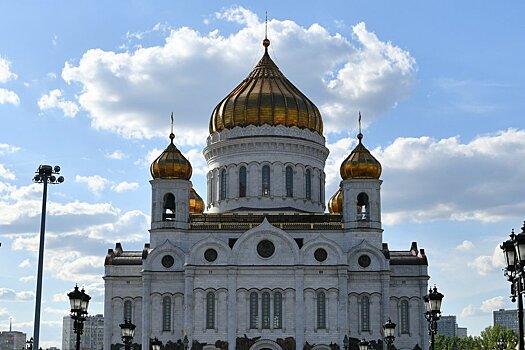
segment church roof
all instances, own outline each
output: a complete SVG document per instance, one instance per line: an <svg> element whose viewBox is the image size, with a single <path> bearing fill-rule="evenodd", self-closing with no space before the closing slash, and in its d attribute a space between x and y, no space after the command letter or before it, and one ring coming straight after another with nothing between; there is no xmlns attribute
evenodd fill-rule
<svg viewBox="0 0 525 350"><path fill-rule="evenodd" d="M212 113L209 126L210 134L226 129L231 129L237 126L244 127L250 125L261 126L266 124L271 126L282 125L289 127L295 126L302 129L309 129L322 135L323 129L323 124L320 112L313 102L309 99L285 77L267 53L270 40L266 39L262 42L265 49L264 55L248 76L229 94L216 106Z"/></svg>

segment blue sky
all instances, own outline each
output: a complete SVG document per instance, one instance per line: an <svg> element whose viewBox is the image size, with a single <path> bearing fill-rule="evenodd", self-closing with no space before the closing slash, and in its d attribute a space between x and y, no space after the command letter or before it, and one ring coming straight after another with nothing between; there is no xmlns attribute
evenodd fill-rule
<svg viewBox="0 0 525 350"><path fill-rule="evenodd" d="M525 70L525 23L521 16L525 9L522 2L391 1L265 2L81 1L25 2L0 2L0 261L4 270L0 283L0 330L7 330L11 316L14 328L32 334L41 187L30 182L39 164L61 165L65 183L50 187L47 225L41 341L43 346L61 346L61 317L69 312L66 294L79 282L93 297L90 314L103 312L103 263L106 250L121 240L125 249L141 249L147 237L150 208L149 163L168 144L169 114L174 111L176 142L194 165L193 183L201 196L205 197L205 163L201 153L207 134L208 119L215 105L246 76L263 53L264 11L269 10L270 55L289 79L317 104L323 114L330 157L326 166L328 195L336 191L339 164L355 145L357 110L363 112L365 143L383 164L383 204L384 238L392 250L407 250L413 240L429 255L431 282L445 293L444 314L457 314L459 324L475 335L492 323L492 309L515 307L508 299L509 287L501 272L502 262L497 246L514 227L519 231L525 216L525 122Z"/></svg>

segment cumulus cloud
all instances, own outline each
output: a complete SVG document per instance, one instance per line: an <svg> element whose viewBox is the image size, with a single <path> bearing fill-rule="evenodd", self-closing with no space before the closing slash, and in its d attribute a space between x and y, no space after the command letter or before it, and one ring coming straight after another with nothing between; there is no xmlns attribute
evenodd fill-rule
<svg viewBox="0 0 525 350"><path fill-rule="evenodd" d="M466 251L471 250L474 246L474 244L470 241L468 240L464 240L460 245L456 246L456 249L460 251Z"/></svg>
<svg viewBox="0 0 525 350"><path fill-rule="evenodd" d="M481 312L489 313L495 310L502 308L505 303L506 298L502 296L498 296L483 301L480 307Z"/></svg>
<svg viewBox="0 0 525 350"><path fill-rule="evenodd" d="M0 164L0 177L9 180L15 180L16 178L15 174L4 166L3 164Z"/></svg>
<svg viewBox="0 0 525 350"><path fill-rule="evenodd" d="M468 305L462 309L461 316L464 317L470 317L475 315L477 310L475 306L471 304Z"/></svg>
<svg viewBox="0 0 525 350"><path fill-rule="evenodd" d="M6 104L19 105L20 103L20 99L18 95L14 92L13 91L2 88L0 88L0 104Z"/></svg>
<svg viewBox="0 0 525 350"><path fill-rule="evenodd" d="M8 288L0 288L0 300L9 301L23 301L30 300L34 297L34 293L31 291L16 291L12 289Z"/></svg>
<svg viewBox="0 0 525 350"><path fill-rule="evenodd" d="M115 160L121 160L127 158L127 155L123 153L123 152L119 150L115 150L114 152L108 153L105 154L105 158Z"/></svg>
<svg viewBox="0 0 525 350"><path fill-rule="evenodd" d="M31 263L30 263L29 259L24 259L18 266L22 268L24 268L31 267Z"/></svg>
<svg viewBox="0 0 525 350"><path fill-rule="evenodd" d="M2 156L6 154L11 154L16 152L20 150L20 148L12 145L6 144L0 144L0 156Z"/></svg>
<svg viewBox="0 0 525 350"><path fill-rule="evenodd" d="M66 62L61 76L68 84L77 83L81 86L78 96L78 104L89 113L93 128L112 131L128 138L148 138L167 135L170 111L175 111L178 142L191 145L204 143L207 135L208 118L214 106L248 74L263 52L261 43L264 33L264 24L253 12L241 7L233 7L216 14L217 20L236 21L242 28L225 37L216 30L204 34L187 27L171 29L162 45L137 48L123 52L117 52L94 49L85 52L79 62ZM349 38L331 33L319 24L304 27L290 20L273 19L267 24L272 44L269 50L288 78L318 105L324 114L326 130L335 132L347 128L347 116L357 114L357 106L366 114L368 122L375 119L409 93L416 71L415 59L408 52L380 39L361 22L353 27L353 36Z"/></svg>
<svg viewBox="0 0 525 350"><path fill-rule="evenodd" d="M479 275L486 275L496 271L500 271L504 266L504 258L498 243L494 249L492 255L488 255L480 256L476 257L473 262L468 262L468 266L476 270Z"/></svg>
<svg viewBox="0 0 525 350"><path fill-rule="evenodd" d="M17 79L17 75L11 71L11 62L5 58L4 59L1 55L0 58L0 83L4 83L10 80L12 80Z"/></svg>
<svg viewBox="0 0 525 350"><path fill-rule="evenodd" d="M19 281L22 282L28 282L33 281L35 280L35 276L33 275L29 275L27 276L23 276L19 278Z"/></svg>
<svg viewBox="0 0 525 350"><path fill-rule="evenodd" d="M56 89L51 91L47 94L42 95L38 102L39 110L57 109L61 109L65 116L70 117L75 117L79 110L79 106L74 102L65 100L62 96L62 90Z"/></svg>
<svg viewBox="0 0 525 350"><path fill-rule="evenodd" d="M75 180L76 182L81 183L86 183L90 191L91 191L96 194L100 194L110 183L109 179L104 178L99 175L87 176L76 175Z"/></svg>
<svg viewBox="0 0 525 350"><path fill-rule="evenodd" d="M139 186L140 185L136 182L132 182L132 183L125 181L124 181L112 186L112 190L118 193L124 192L127 191L136 190Z"/></svg>

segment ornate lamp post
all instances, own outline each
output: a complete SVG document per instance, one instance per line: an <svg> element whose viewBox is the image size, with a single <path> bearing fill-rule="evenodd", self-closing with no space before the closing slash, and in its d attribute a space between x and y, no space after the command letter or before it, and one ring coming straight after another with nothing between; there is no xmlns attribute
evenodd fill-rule
<svg viewBox="0 0 525 350"><path fill-rule="evenodd" d="M513 229L510 235L510 239L502 243L500 247L503 251L505 259L506 265L504 273L511 285L511 294L512 300L514 303L518 299L518 326L519 324L518 338L519 350L525 350L524 337L523 310L523 300L522 295L524 291L525 265L525 221L521 232L516 236Z"/></svg>
<svg viewBox="0 0 525 350"><path fill-rule="evenodd" d="M151 350L161 350L162 344L162 343L156 336L151 342Z"/></svg>
<svg viewBox="0 0 525 350"><path fill-rule="evenodd" d="M185 334L184 337L183 341L184 349L186 350L188 349L189 341L187 334Z"/></svg>
<svg viewBox="0 0 525 350"><path fill-rule="evenodd" d="M363 339L358 343L359 349L360 350L368 350L369 346L369 342L364 339Z"/></svg>
<svg viewBox="0 0 525 350"><path fill-rule="evenodd" d="M55 177L60 173L60 167L58 166L53 167L49 165L40 165L33 179L33 182L38 183L43 183L43 194L40 231L39 254L37 277L36 299L35 306L34 331L34 340L33 345L36 350L39 346L39 339L40 317L41 306L42 284L44 249L45 224L46 216L47 188L47 184L58 184L64 181L64 176Z"/></svg>
<svg viewBox="0 0 525 350"><path fill-rule="evenodd" d="M347 350L348 350L349 346L349 339L347 334L345 334L343 341L344 349Z"/></svg>
<svg viewBox="0 0 525 350"><path fill-rule="evenodd" d="M32 350L33 348L33 337L30 338L30 339L25 342L25 350Z"/></svg>
<svg viewBox="0 0 525 350"><path fill-rule="evenodd" d="M87 310L91 297L85 293L85 290L83 289L79 291L77 284L73 291L67 294L69 298L70 302L71 312L71 317L74 321L73 327L76 334L76 350L80 350L80 337L83 332L83 324L85 320L85 315L87 315Z"/></svg>
<svg viewBox="0 0 525 350"><path fill-rule="evenodd" d="M385 341L387 345L387 350L392 350L393 348L393 343L395 339L395 332L396 324L394 323L389 319L383 326Z"/></svg>
<svg viewBox="0 0 525 350"><path fill-rule="evenodd" d="M120 324L122 341L125 345L125 350L130 350L133 339L136 326L129 320L125 320L123 324Z"/></svg>
<svg viewBox="0 0 525 350"><path fill-rule="evenodd" d="M499 338L497 341L498 350L506 350L507 348L508 343L506 339L502 338Z"/></svg>
<svg viewBox="0 0 525 350"><path fill-rule="evenodd" d="M437 322L440 318L441 314L441 305L444 295L438 292L435 286L429 290L429 294L424 297L425 304L426 308L425 317L429 323L428 325L429 335L431 336L430 343L430 350L434 350L435 338L435 334L437 334Z"/></svg>

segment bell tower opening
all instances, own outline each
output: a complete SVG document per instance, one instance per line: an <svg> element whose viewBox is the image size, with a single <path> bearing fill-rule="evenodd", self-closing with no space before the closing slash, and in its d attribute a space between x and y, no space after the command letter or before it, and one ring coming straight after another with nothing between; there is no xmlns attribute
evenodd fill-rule
<svg viewBox="0 0 525 350"><path fill-rule="evenodd" d="M173 194L172 193L168 193L164 196L163 213L163 220L166 221L170 221L175 219L175 208L176 210L175 202L175 198Z"/></svg>
<svg viewBox="0 0 525 350"><path fill-rule="evenodd" d="M366 193L362 192L357 197L356 213L357 217L356 216L357 221L368 221L370 217L369 208L369 201L368 196Z"/></svg>

